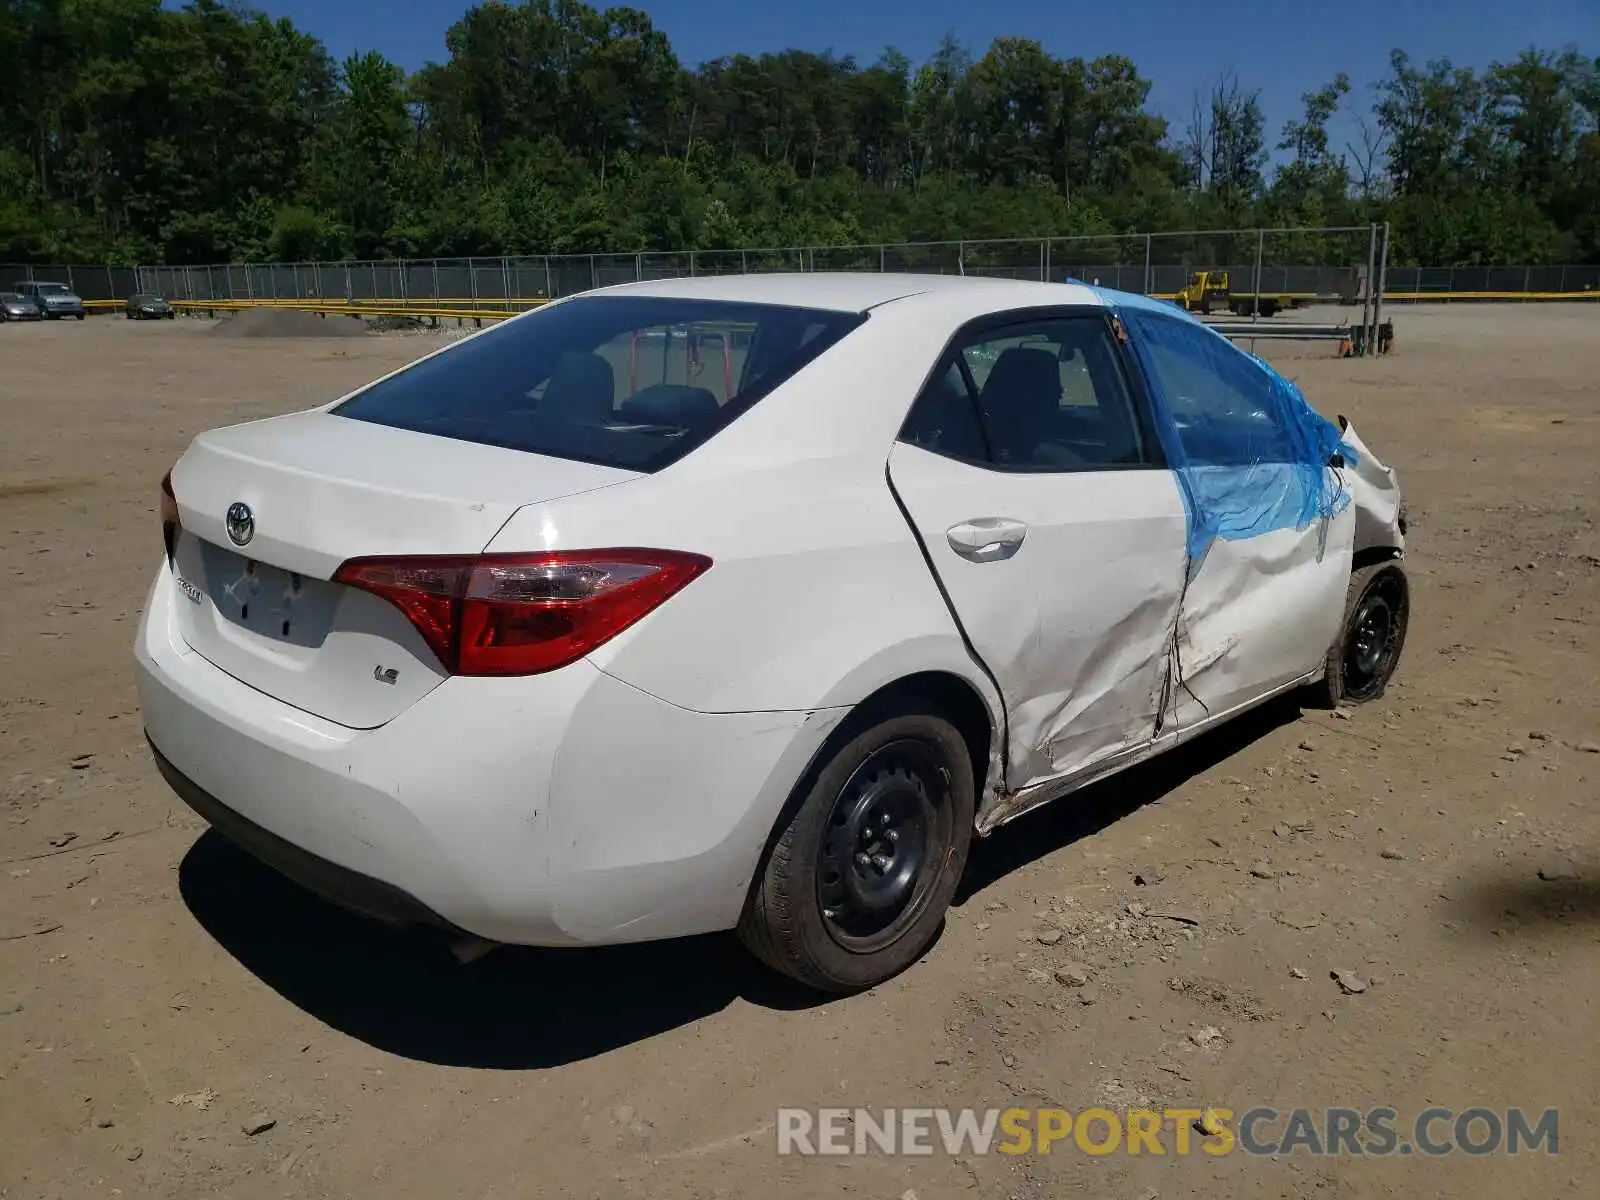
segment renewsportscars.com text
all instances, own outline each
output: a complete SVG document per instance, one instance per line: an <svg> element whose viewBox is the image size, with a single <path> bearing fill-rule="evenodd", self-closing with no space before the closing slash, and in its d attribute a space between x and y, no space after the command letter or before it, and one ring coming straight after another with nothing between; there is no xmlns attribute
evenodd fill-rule
<svg viewBox="0 0 1600 1200"><path fill-rule="evenodd" d="M956 1155L1081 1153L1091 1155L1213 1155L1408 1156L1558 1153L1558 1109L1545 1109L1535 1114L1520 1108L1427 1108L1407 1120L1393 1107L1278 1110L1260 1105L1241 1112L1220 1107L1113 1110L1093 1107L1076 1113L1060 1108L961 1109L939 1108L784 1108L777 1112L777 1150L780 1155Z"/></svg>

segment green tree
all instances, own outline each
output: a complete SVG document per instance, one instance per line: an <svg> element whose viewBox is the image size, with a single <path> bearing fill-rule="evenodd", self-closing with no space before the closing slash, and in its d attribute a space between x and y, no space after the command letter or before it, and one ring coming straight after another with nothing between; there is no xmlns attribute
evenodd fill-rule
<svg viewBox="0 0 1600 1200"><path fill-rule="evenodd" d="M1467 262L1600 258L1600 62L1572 47L1528 48L1478 71L1395 51L1367 106L1355 104L1345 75L1305 92L1303 112L1284 124L1271 159L1259 92L1231 70L1200 92L1182 131L1149 110L1150 83L1127 56L1056 57L1034 38L1005 35L976 53L948 34L920 65L892 48L868 65L826 50L732 55L688 69L643 10L564 0L478 3L448 26L445 58L408 76L377 53L356 53L337 65L314 36L226 0L0 0L0 70L12 85L0 93L0 258L194 262L271 257L480 255L653 250L1084 235L1083 252L1112 257L1132 252L1110 235L1131 230L1394 222L1394 261ZM1348 157L1332 148L1329 130L1342 107L1363 133ZM1242 249L1225 239L1187 247L1192 259L1224 260ZM1008 250L972 248L964 262L1009 270ZM1311 238L1277 251L1309 259L1325 251ZM955 266L918 250L903 265ZM828 261L865 264L873 256L845 250Z"/></svg>

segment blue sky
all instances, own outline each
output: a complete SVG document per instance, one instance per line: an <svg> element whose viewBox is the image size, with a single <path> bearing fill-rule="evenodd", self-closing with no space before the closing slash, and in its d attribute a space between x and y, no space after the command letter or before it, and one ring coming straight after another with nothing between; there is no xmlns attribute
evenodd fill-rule
<svg viewBox="0 0 1600 1200"><path fill-rule="evenodd" d="M1247 87L1261 89L1272 135L1299 110L1299 95L1345 70L1356 85L1352 100L1369 100L1367 85L1384 74L1390 47L1402 47L1418 59L1448 57L1460 65L1485 66L1531 44L1554 48L1573 41L1590 55L1600 54L1600 0L1339 0L1299 4L1292 0L1239 0L1227 7L1198 0L1145 0L1063 3L1059 0L808 0L795 4L745 0L634 0L668 36L686 64L737 52L759 53L792 47L854 55L868 62L891 43L917 62L928 56L949 29L979 52L996 36L1033 36L1060 57L1126 53L1154 83L1151 106L1180 128L1194 90L1229 65ZM338 58L356 50L377 49L410 70L445 57L444 31L467 7L463 0L254 0L254 6L319 35ZM1351 133L1343 120L1335 144Z"/></svg>

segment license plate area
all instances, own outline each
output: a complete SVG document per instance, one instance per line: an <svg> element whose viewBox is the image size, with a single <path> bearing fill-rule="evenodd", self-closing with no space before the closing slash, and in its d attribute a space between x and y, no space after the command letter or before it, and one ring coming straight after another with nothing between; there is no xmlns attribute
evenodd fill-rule
<svg viewBox="0 0 1600 1200"><path fill-rule="evenodd" d="M186 534L181 537L175 560L181 588L190 596L190 586L204 593L219 620L235 630L279 645L312 649L321 645L331 631L340 585L306 577L251 558Z"/></svg>

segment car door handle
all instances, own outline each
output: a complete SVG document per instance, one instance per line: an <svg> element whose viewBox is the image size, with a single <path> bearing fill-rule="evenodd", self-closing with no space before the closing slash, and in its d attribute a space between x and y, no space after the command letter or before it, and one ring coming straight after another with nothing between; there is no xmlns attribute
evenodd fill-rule
<svg viewBox="0 0 1600 1200"><path fill-rule="evenodd" d="M1028 531L1027 525L1023 522L1005 518L988 517L974 519L956 524L947 529L947 539L953 551L970 561L979 562L998 561L1011 557L1020 547Z"/></svg>

